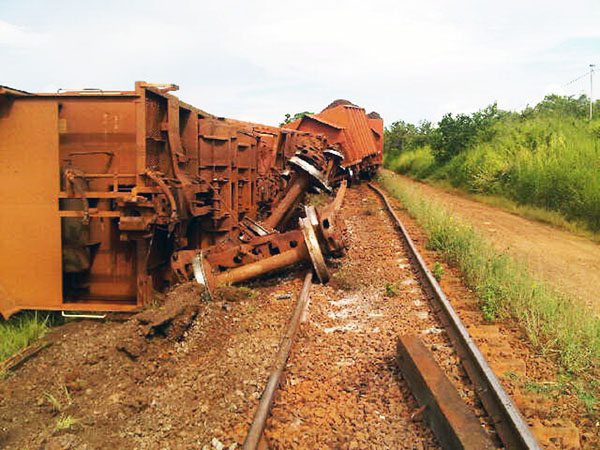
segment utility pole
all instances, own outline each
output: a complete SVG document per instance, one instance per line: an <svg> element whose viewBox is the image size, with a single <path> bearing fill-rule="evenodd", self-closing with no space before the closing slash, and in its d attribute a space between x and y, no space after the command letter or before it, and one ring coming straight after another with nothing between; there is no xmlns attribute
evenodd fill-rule
<svg viewBox="0 0 600 450"><path fill-rule="evenodd" d="M590 95L589 116L589 120L592 121L593 115L593 76L595 65L596 64L590 64Z"/></svg>

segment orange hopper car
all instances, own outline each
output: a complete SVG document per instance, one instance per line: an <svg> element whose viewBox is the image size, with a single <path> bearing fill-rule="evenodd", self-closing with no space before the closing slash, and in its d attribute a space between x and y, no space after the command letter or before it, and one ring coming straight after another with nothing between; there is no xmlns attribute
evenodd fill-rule
<svg viewBox="0 0 600 450"><path fill-rule="evenodd" d="M0 314L6 318L22 309L85 311L129 311L153 300L153 295L176 282L170 262L179 251L201 250L228 240L237 240L246 223L254 223L268 214L285 193L291 169L287 161L301 149L339 154L345 176L370 176L382 162L383 122L379 117L345 101L335 102L319 114L306 116L296 122L281 128L217 117L185 103L169 92L178 87L137 82L134 90L112 92L97 90L67 91L54 94L35 94L0 86Z"/></svg>

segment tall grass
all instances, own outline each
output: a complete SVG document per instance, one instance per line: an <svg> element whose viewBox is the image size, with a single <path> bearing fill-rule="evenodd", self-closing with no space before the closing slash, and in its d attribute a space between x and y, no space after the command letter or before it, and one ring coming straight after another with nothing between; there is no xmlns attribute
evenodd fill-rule
<svg viewBox="0 0 600 450"><path fill-rule="evenodd" d="M479 142L443 164L436 163L428 146L400 154L396 159L387 161L389 167L398 172L419 178L446 179L455 186L472 193L502 196L521 204L539 207L558 212L570 220L583 223L592 231L600 231L600 123L588 123L584 121L550 116L525 119L517 117L507 118L495 124L493 138L486 142Z"/></svg>
<svg viewBox="0 0 600 450"><path fill-rule="evenodd" d="M23 312L13 316L9 321L2 321L0 318L0 361L4 360L42 336L46 333L51 325L52 319L51 313Z"/></svg>
<svg viewBox="0 0 600 450"><path fill-rule="evenodd" d="M485 317L490 320L510 318L523 327L533 345L556 358L569 371L595 371L600 368L600 318L579 303L562 295L530 275L525 265L504 253L500 253L470 226L455 219L442 204L426 196L421 190L387 171L379 176L380 183L394 196L400 199L409 212L426 230L428 237L428 248L438 251L450 263L458 267L464 275L467 282L477 293Z"/></svg>

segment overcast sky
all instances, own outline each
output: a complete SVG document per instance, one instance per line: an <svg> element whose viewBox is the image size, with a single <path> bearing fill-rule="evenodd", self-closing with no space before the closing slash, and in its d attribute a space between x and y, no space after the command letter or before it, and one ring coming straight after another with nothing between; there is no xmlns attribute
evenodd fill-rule
<svg viewBox="0 0 600 450"><path fill-rule="evenodd" d="M55 91L59 88L96 87L106 89L131 90L135 80L180 85L179 98L217 115L272 124L280 122L285 114L308 110L318 112L333 100L341 97L381 114L387 123L400 119L415 122L424 119L438 121L445 112L472 112L496 101L503 109L521 109L527 104L536 104L546 93L573 94L589 93L589 77L564 85L587 71L589 63L600 63L600 0L498 0L338 1L166 1L50 1L0 0L0 84L34 92Z"/></svg>

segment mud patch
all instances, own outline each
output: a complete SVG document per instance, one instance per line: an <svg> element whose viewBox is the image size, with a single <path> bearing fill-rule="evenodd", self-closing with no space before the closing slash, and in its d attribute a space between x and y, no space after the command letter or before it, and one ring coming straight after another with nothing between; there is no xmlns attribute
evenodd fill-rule
<svg viewBox="0 0 600 450"><path fill-rule="evenodd" d="M151 309L135 315L123 327L123 336L116 348L132 359L137 359L147 348L154 338L164 338L174 341L180 341L186 331L194 321L201 307L204 293L200 287L193 283L186 283L171 291L167 297L165 304L156 309Z"/></svg>

